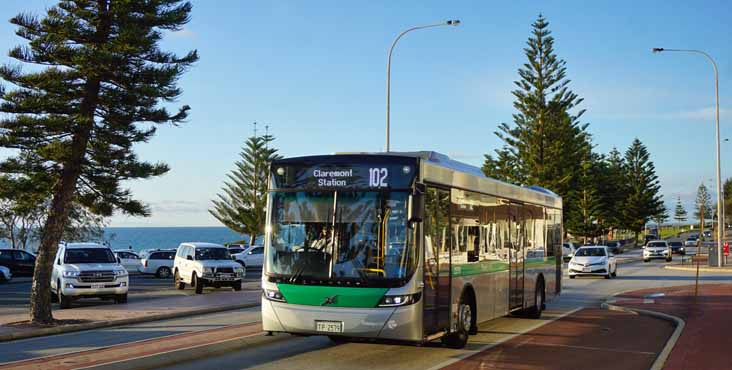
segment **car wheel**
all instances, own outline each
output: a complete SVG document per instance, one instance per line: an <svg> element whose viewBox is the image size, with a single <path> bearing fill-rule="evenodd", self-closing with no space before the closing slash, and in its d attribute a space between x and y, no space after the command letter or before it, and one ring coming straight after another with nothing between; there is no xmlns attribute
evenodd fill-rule
<svg viewBox="0 0 732 370"><path fill-rule="evenodd" d="M7 280L4 274L0 272L0 283L5 283Z"/></svg>
<svg viewBox="0 0 732 370"><path fill-rule="evenodd" d="M171 272L170 268L166 266L161 266L156 272L156 277L159 278L168 278L171 276Z"/></svg>
<svg viewBox="0 0 732 370"><path fill-rule="evenodd" d="M232 286L233 290L236 291L241 291L242 289L242 283L240 282L235 282Z"/></svg>
<svg viewBox="0 0 732 370"><path fill-rule="evenodd" d="M66 296L62 293L61 289L57 289L57 299L59 303L60 308L63 309L67 309L71 307L71 302L72 302L71 298ZM60 286L60 284L56 286Z"/></svg>
<svg viewBox="0 0 732 370"><path fill-rule="evenodd" d="M192 276L192 283L191 283L195 288L195 293L198 294L202 294L203 292L203 282L198 279L196 274L195 272Z"/></svg>
<svg viewBox="0 0 732 370"><path fill-rule="evenodd" d="M128 296L126 292L125 294L120 294L115 296L115 302L118 304L122 304L127 303L127 300Z"/></svg>
<svg viewBox="0 0 732 370"><path fill-rule="evenodd" d="M176 268L174 275L174 284L176 288L176 289L181 290L185 289L185 284L179 274L178 270Z"/></svg>
<svg viewBox="0 0 732 370"><path fill-rule="evenodd" d="M616 265L612 273L612 277L616 277L617 275L617 265Z"/></svg>
<svg viewBox="0 0 732 370"><path fill-rule="evenodd" d="M457 330L454 332L446 335L442 337L442 343L449 348L458 349L464 348L467 343L470 329L473 321L472 317L473 311L471 307L465 299L465 295L463 295L458 306L458 317Z"/></svg>
<svg viewBox="0 0 732 370"><path fill-rule="evenodd" d="M666 262L672 262L672 258L666 258Z"/></svg>
<svg viewBox="0 0 732 370"><path fill-rule="evenodd" d="M646 263L650 262L650 259L644 259L643 262Z"/></svg>
<svg viewBox="0 0 732 370"><path fill-rule="evenodd" d="M575 279L576 276L574 275L569 275L570 280L571 279Z"/></svg>

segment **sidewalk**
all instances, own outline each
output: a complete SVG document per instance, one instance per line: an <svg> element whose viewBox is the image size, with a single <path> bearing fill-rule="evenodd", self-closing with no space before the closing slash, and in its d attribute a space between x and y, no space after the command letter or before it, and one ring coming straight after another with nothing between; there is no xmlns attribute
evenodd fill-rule
<svg viewBox="0 0 732 370"><path fill-rule="evenodd" d="M495 369L559 370L570 369L616 370L646 370L650 368L673 331L673 325L667 321L644 315L593 308L586 308L527 333L461 360L443 368L450 370Z"/></svg>
<svg viewBox="0 0 732 370"><path fill-rule="evenodd" d="M53 315L55 319L70 322L70 324L46 327L31 326L27 324L28 317L27 313L19 314L0 314L0 342L5 341L44 335L58 334L68 332L159 320L190 315L201 314L255 306L260 305L261 289L250 289L238 292L228 291L219 291L207 292L201 295L178 296L147 300L125 304L105 305L58 310L54 310Z"/></svg>
<svg viewBox="0 0 732 370"><path fill-rule="evenodd" d="M730 333L732 333L732 321L728 318L732 309L732 284L701 284L699 288L698 296L694 297L694 285L677 287L640 290L621 294L617 296L614 305L649 310L669 314L683 319L686 323L685 329L681 334L664 366L665 370L702 369L708 370L725 369L732 369L732 356L729 356Z"/></svg>
<svg viewBox="0 0 732 370"><path fill-rule="evenodd" d="M699 271L706 273L711 273L732 274L732 265L728 265L721 267L711 267L706 263L699 265ZM687 261L683 264L676 263L667 265L663 267L670 270L686 271L696 272L696 264L689 261Z"/></svg>

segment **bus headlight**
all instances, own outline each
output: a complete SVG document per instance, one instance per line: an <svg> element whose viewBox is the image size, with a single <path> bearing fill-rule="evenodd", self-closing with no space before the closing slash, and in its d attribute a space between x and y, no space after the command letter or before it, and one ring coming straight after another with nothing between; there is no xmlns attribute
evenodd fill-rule
<svg viewBox="0 0 732 370"><path fill-rule="evenodd" d="M400 295L385 295L381 300L378 307L391 307L402 306L412 304L417 302L421 298L421 293L414 293L416 294Z"/></svg>
<svg viewBox="0 0 732 370"><path fill-rule="evenodd" d="M283 302L287 303L283 295L277 290L264 289L264 296L269 300L279 302Z"/></svg>

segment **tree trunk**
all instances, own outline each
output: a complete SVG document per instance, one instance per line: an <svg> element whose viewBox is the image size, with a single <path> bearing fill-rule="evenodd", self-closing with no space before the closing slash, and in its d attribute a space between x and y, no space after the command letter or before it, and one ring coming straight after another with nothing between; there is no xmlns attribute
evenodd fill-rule
<svg viewBox="0 0 732 370"><path fill-rule="evenodd" d="M50 287L52 271L57 249L68 221L68 213L76 191L77 185L85 158L87 146L95 123L94 119L99 97L102 79L98 76L89 76L84 87L84 96L79 107L79 118L72 137L70 154L64 165L58 182L54 187L54 194L48 216L42 230L41 241L38 252L31 291L30 304L30 319L32 324L48 324L53 322L50 298ZM110 30L109 0L97 0L99 16L94 38L94 42L101 45L107 42Z"/></svg>

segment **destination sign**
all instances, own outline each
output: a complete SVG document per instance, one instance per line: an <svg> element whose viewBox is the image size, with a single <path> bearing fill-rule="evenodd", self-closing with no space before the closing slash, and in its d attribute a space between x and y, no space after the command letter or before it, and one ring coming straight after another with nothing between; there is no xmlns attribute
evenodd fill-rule
<svg viewBox="0 0 732 370"><path fill-rule="evenodd" d="M354 164L319 164L315 165L301 164L279 164L275 162L272 166L274 188L301 189L311 190L322 189L405 189L411 187L416 174L416 166L412 164L376 163Z"/></svg>

